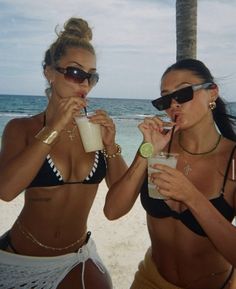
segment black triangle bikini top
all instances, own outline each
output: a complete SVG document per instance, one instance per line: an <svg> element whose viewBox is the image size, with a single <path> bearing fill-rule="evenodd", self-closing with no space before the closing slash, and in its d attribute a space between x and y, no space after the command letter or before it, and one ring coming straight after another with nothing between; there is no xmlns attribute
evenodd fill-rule
<svg viewBox="0 0 236 289"><path fill-rule="evenodd" d="M69 184L97 184L101 182L105 178L106 174L107 166L106 161L104 155L101 151L96 151L95 154L93 166L87 177L80 181L65 181L62 175L54 163L49 153L44 162L35 177L32 181L27 188L36 187L46 187L62 185ZM43 126L47 125L46 124L46 113L43 114Z"/></svg>
<svg viewBox="0 0 236 289"><path fill-rule="evenodd" d="M187 227L192 231L197 234L201 236L206 236L206 234L198 222L189 209L179 212L172 210L164 200L150 198L148 194L148 183L147 176L141 188L141 192L140 196L142 205L148 214L156 218L161 218L172 217L179 220ZM223 185L220 196L209 200L216 209L228 220L232 222L234 215L234 208L230 206L224 197L224 190L227 179L228 173L230 168L230 164L232 160L236 146L234 146L229 159L224 177Z"/></svg>
<svg viewBox="0 0 236 289"><path fill-rule="evenodd" d="M100 151L96 151L93 166L87 177L84 178L84 180L78 181L71 181L69 182L64 180L63 177L60 172L55 165L50 155L47 156L43 164L39 170L37 174L28 187L28 188L35 187L45 187L62 185L69 184L97 184L101 182L104 178L106 175L106 163L105 158L102 152Z"/></svg>

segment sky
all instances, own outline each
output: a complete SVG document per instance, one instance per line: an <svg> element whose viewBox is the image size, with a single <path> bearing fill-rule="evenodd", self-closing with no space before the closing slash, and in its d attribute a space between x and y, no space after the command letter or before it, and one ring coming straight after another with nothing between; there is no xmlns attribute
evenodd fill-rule
<svg viewBox="0 0 236 289"><path fill-rule="evenodd" d="M176 60L176 45L175 0L58 0L35 1L29 0L0 0L0 94L44 95L46 82L42 72L42 61L46 50L56 38L55 27L62 28L65 21L72 17L85 18L93 30L93 42L97 56L97 69L100 75L99 83L91 92L90 97L151 99L159 97L160 78L165 69ZM203 61L211 71L220 87L221 94L227 101L236 101L236 0L198 0L197 58Z"/></svg>

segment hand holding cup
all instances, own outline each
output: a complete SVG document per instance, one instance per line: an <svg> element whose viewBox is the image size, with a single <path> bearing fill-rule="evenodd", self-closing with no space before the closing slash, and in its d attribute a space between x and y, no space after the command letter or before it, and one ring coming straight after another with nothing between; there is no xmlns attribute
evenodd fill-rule
<svg viewBox="0 0 236 289"><path fill-rule="evenodd" d="M157 172L161 171L160 170L153 168L153 165L158 164L164 164L173 168L176 168L178 156L178 154L174 153L168 153L162 152L158 154L149 158L148 159L148 193L150 198L159 199L168 199L160 193L156 185L152 183L151 174Z"/></svg>
<svg viewBox="0 0 236 289"><path fill-rule="evenodd" d="M90 114L79 116L78 116L74 118L79 130L81 138L84 148L85 152L90 152L98 150L102 150L104 148L102 138L101 132L101 128L100 124L91 122L89 118Z"/></svg>

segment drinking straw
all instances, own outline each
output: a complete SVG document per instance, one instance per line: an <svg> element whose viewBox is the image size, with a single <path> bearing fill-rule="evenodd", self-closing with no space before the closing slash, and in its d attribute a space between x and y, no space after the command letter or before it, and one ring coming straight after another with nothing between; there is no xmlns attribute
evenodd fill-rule
<svg viewBox="0 0 236 289"><path fill-rule="evenodd" d="M88 116L87 108L85 107L84 106L84 111L86 116Z"/></svg>
<svg viewBox="0 0 236 289"><path fill-rule="evenodd" d="M168 146L167 154L167 158L169 158L169 156L171 149L172 142L175 129L176 125L174 125L171 131L171 135L170 140ZM174 121L176 121L177 117L175 115Z"/></svg>

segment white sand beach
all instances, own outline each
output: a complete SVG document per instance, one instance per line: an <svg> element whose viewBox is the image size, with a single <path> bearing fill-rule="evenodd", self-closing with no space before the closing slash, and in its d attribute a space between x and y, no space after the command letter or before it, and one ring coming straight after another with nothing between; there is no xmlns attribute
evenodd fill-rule
<svg viewBox="0 0 236 289"><path fill-rule="evenodd" d="M98 251L112 277L114 289L128 289L132 281L139 262L143 257L150 243L146 226L146 220L145 213L138 198L130 213L118 220L110 221L106 219L103 213L103 209L104 201L107 190L104 180L100 185L98 193L91 211L88 227L97 245ZM0 235L9 229L21 210L23 203L23 193L9 203L4 202L0 200Z"/></svg>

